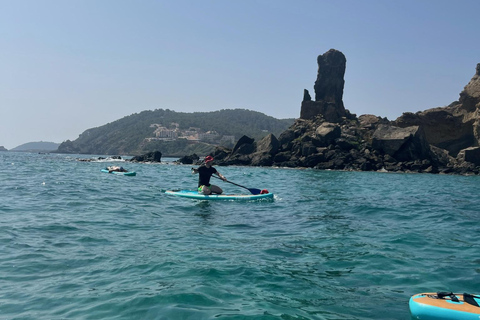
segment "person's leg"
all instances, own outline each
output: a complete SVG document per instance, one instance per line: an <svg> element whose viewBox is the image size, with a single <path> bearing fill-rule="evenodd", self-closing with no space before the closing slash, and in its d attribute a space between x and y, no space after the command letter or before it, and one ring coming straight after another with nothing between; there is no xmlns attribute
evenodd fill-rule
<svg viewBox="0 0 480 320"><path fill-rule="evenodd" d="M199 187L200 192L204 194L205 195L210 195L212 192L211 187L212 186L208 187L204 185L200 186L202 187Z"/></svg>
<svg viewBox="0 0 480 320"><path fill-rule="evenodd" d="M211 192L217 194L222 194L223 192L223 190L219 187L215 185L210 185Z"/></svg>

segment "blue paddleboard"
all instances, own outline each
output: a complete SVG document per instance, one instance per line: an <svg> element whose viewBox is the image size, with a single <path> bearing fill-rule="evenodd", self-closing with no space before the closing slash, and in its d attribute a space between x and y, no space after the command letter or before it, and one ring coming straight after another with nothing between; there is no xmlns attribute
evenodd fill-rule
<svg viewBox="0 0 480 320"><path fill-rule="evenodd" d="M273 199L273 193L259 194L255 195L251 194L224 194L216 195L218 194L206 195L202 194L197 191L187 190L181 190L179 191L166 191L165 193L169 195L186 198L201 200L231 200L229 201L236 200L234 201L243 200L250 200L269 199Z"/></svg>
<svg viewBox="0 0 480 320"><path fill-rule="evenodd" d="M113 171L109 172L109 170L105 169L100 170L105 173L109 173L113 174L129 176L136 176L136 172L135 171L129 172L125 172Z"/></svg>

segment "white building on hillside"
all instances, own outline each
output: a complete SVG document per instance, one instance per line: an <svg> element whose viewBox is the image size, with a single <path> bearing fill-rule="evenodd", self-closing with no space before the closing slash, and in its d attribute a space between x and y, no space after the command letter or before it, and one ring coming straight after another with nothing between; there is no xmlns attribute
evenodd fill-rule
<svg viewBox="0 0 480 320"><path fill-rule="evenodd" d="M165 127L156 127L158 128L154 131L155 137L164 140L174 140L178 138L178 133L177 129L171 130L173 129L168 129Z"/></svg>

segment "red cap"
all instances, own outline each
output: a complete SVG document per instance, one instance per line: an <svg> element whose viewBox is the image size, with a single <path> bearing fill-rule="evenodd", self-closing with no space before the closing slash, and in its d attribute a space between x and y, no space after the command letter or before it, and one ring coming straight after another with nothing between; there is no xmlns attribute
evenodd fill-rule
<svg viewBox="0 0 480 320"><path fill-rule="evenodd" d="M214 160L215 159L211 156L206 156L204 160L205 162L209 162Z"/></svg>

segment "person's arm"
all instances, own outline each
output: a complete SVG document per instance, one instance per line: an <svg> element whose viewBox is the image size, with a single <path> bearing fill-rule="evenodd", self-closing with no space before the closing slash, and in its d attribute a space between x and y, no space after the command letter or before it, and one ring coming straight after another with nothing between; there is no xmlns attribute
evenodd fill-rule
<svg viewBox="0 0 480 320"><path fill-rule="evenodd" d="M192 169L192 174L198 174L198 168L193 168L192 166L191 171Z"/></svg>
<svg viewBox="0 0 480 320"><path fill-rule="evenodd" d="M221 173L217 171L215 174L219 176L223 181L226 181L227 180L226 177L224 177Z"/></svg>

